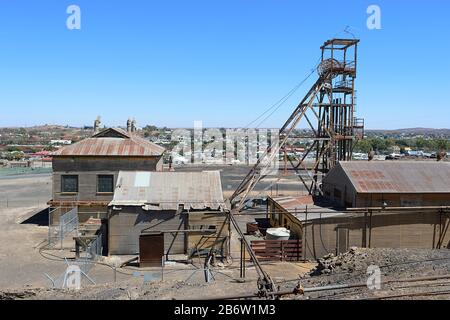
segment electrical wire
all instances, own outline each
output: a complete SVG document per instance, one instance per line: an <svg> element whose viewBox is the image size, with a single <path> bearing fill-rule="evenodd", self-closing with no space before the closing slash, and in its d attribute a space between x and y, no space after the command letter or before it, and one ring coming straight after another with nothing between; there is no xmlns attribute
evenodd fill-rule
<svg viewBox="0 0 450 320"><path fill-rule="evenodd" d="M256 126L256 128L259 128L262 123L263 123L279 109L297 90L307 81L316 70L316 69L320 63L321 59L320 57L317 62L308 75L301 81L296 85L286 94L275 103L268 108L261 114L256 118L247 124L244 128L245 129L249 128L252 124L256 122L273 109L275 109L273 111Z"/></svg>

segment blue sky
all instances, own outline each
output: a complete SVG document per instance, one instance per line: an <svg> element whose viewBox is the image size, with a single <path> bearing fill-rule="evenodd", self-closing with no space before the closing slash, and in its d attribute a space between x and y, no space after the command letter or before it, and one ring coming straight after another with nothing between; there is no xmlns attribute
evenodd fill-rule
<svg viewBox="0 0 450 320"><path fill-rule="evenodd" d="M342 32L347 25L361 41L359 49L358 100L358 116L365 117L367 128L450 127L450 108L448 96L450 89L450 31L450 2L446 0L413 1L343 0L302 1L298 0L168 0L162 1L66 0L1 0L0 8L0 126L19 126L52 123L75 125L91 125L96 116L101 115L104 125L125 125L127 117L135 117L139 125L151 124L173 127L193 127L193 120L202 120L205 127L234 127L245 126L302 80L316 63L320 53L319 47L325 40L334 36L347 36ZM280 127L315 79L311 79L262 126ZM368 30L366 9L372 3L381 7L382 30ZM66 29L67 7L76 3L81 9L81 30Z"/></svg>

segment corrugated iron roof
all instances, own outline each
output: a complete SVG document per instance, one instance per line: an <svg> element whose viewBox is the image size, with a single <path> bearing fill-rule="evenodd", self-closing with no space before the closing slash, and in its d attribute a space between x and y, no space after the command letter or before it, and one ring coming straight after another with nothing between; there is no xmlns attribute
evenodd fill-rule
<svg viewBox="0 0 450 320"><path fill-rule="evenodd" d="M121 129L115 128L111 128L100 132L90 138L88 138L68 146L62 148L53 153L54 156L160 156L165 150L164 148L133 134L128 133Z"/></svg>
<svg viewBox="0 0 450 320"><path fill-rule="evenodd" d="M442 162L432 161L354 161L350 162L341 162L332 170L343 170L350 180L358 193L450 193L450 164ZM323 182L326 183L326 177Z"/></svg>
<svg viewBox="0 0 450 320"><path fill-rule="evenodd" d="M120 171L118 177L113 199L109 205L120 206L142 206L148 210L177 210L179 205L183 205L185 209L196 209L201 210L205 209L220 210L225 208L219 171L187 172L140 172Z"/></svg>
<svg viewBox="0 0 450 320"><path fill-rule="evenodd" d="M314 205L314 201L312 197L313 196L307 196L293 197L289 196L283 197L279 196L281 197L271 197L271 199L286 210L289 211L295 211L300 209L304 209L307 205L310 207Z"/></svg>
<svg viewBox="0 0 450 320"><path fill-rule="evenodd" d="M327 208L315 205L313 200L311 196L306 196L294 197L288 196L286 197L268 197L278 205L284 210L288 212L300 221L309 221L326 218L341 216L346 214L331 208Z"/></svg>

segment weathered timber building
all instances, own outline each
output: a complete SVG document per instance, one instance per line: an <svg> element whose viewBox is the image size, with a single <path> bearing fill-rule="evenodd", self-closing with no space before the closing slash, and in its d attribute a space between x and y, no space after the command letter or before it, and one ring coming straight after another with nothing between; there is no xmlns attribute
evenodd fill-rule
<svg viewBox="0 0 450 320"><path fill-rule="evenodd" d="M450 206L450 165L444 162L426 161L372 161L368 162L362 161L353 161L351 162L341 162L334 167L322 181L322 189L325 198L333 202L338 206L348 208L385 207L411 207L434 206Z"/></svg>
<svg viewBox="0 0 450 320"><path fill-rule="evenodd" d="M120 171L115 190L113 199L109 204L108 225L109 253L120 255L134 255L140 252L141 260L145 256L152 262L160 265L162 256L179 255L197 256L205 253L214 248L219 255L226 256L229 250L229 241L230 229L229 218L224 202L219 171L187 172L134 172Z"/></svg>
<svg viewBox="0 0 450 320"><path fill-rule="evenodd" d="M91 137L60 149L53 153L53 185L52 200L48 203L52 208L78 207L79 219L80 223L87 221L90 217L94 218L107 219L107 209L109 202L113 199L114 189L120 171L134 171L138 170L149 171L161 171L163 163L162 156L165 149L138 136L131 130L127 131L115 128L110 128L96 133Z"/></svg>
<svg viewBox="0 0 450 320"><path fill-rule="evenodd" d="M338 163L322 181L323 198L319 199L328 205L319 205L306 197L268 197L268 215L271 226L281 226L290 229L292 238L301 239L303 259L316 259L328 253L339 253L347 251L350 246L375 248L450 248L450 235L448 231L450 224L450 167L448 163L429 161L401 161L369 162L356 161Z"/></svg>
<svg viewBox="0 0 450 320"><path fill-rule="evenodd" d="M329 253L337 254L348 251L351 246L373 248L408 248L427 249L450 248L450 206L438 206L439 202L430 202L436 206L407 207L375 207L342 209L305 203L304 199L291 197L268 197L268 216L271 226L278 227L284 227L291 230L291 239L300 239L302 244L302 258L306 260L317 259ZM389 199L395 199L393 193ZM397 205L394 201L389 203Z"/></svg>

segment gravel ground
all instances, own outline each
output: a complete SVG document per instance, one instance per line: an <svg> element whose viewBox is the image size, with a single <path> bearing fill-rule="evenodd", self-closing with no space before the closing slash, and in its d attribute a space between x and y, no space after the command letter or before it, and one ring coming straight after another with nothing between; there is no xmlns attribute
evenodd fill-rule
<svg viewBox="0 0 450 320"><path fill-rule="evenodd" d="M352 248L349 252L337 256L328 255L318 260L318 266L308 274L302 277L300 283L305 288L349 284L347 285L366 284L371 273L367 273L369 266L378 266L380 271L381 288L377 290L369 290L366 285L355 288L347 288L310 293L300 298L319 299L378 299L385 296L393 296L401 294L418 294L428 291L443 290L450 290L450 250L400 249L374 249ZM450 299L450 295L445 294L434 296L415 296L397 297L404 299ZM411 281L411 279L423 277L442 276L449 275L449 279L441 279L426 281ZM286 283L286 288L295 288L296 282ZM393 281L385 284L384 281Z"/></svg>
<svg viewBox="0 0 450 320"><path fill-rule="evenodd" d="M415 281L410 280L420 277L442 276L450 275L450 250L388 249L367 249L353 248L348 252L336 257L329 255L319 260L318 265L309 272L305 268L302 273L300 268L295 269L295 264L286 263L282 264L268 265L264 267L271 275L280 290L292 290L300 283L303 288L314 288L335 285L364 285L358 287L337 289L315 292L307 292L303 295L284 295L282 299L413 299L450 299L450 277L446 278ZM145 299L207 299L221 296L247 294L256 292L256 274L250 270L247 281L243 283L236 281L238 270L223 268L228 277L217 277L215 282L207 283L198 279L194 281L182 281L174 279L147 283L143 283L142 279L131 279L119 282L93 286L87 286L78 291L43 289L36 288L32 289L5 291L0 293L0 299ZM368 278L367 268L372 265L380 266L381 273L381 288L377 290L369 290L365 285ZM297 270L288 275L286 270ZM394 282L385 284L388 279Z"/></svg>
<svg viewBox="0 0 450 320"><path fill-rule="evenodd" d="M251 267L247 272L247 281L243 283L235 280L239 277L238 260L239 250L233 250L234 262L232 268L220 268L216 270L216 282L205 283L202 271L191 277L192 269L177 271L167 275L163 281L144 282L142 276L132 274L139 271L131 269L123 270L125 274L119 273L115 283L113 271L110 267L98 265L88 274L96 280L97 285L85 285L80 291L72 292L54 289L49 289L50 284L44 273L56 276L62 273L66 266L63 260L53 261L41 255L35 247L46 238L48 230L46 226L32 223L21 223L51 198L51 175L25 176L0 180L0 240L2 244L0 248L0 299L168 299L209 298L233 294L256 292L256 271ZM264 268L271 276L281 290L292 290L300 283L304 288L308 288L340 284L345 285L365 283L368 277L367 267L373 264L380 267L382 281L450 274L450 250L388 249L365 249L353 248L348 252L337 256L329 255L319 260L316 268L309 272L316 264L301 264L279 263L265 264ZM380 290L371 291L364 287L336 289L299 295L285 295L282 299L355 299L382 298L389 295L394 299L450 299L450 278L446 279L383 284ZM249 168L233 168L225 167L220 169L226 171L223 180L225 187L239 182L238 177ZM433 291L443 290L443 294L427 296L423 295L424 290ZM245 229L246 217L238 217L240 223ZM423 294L417 296L399 297L404 294ZM63 252L54 252L59 256Z"/></svg>

